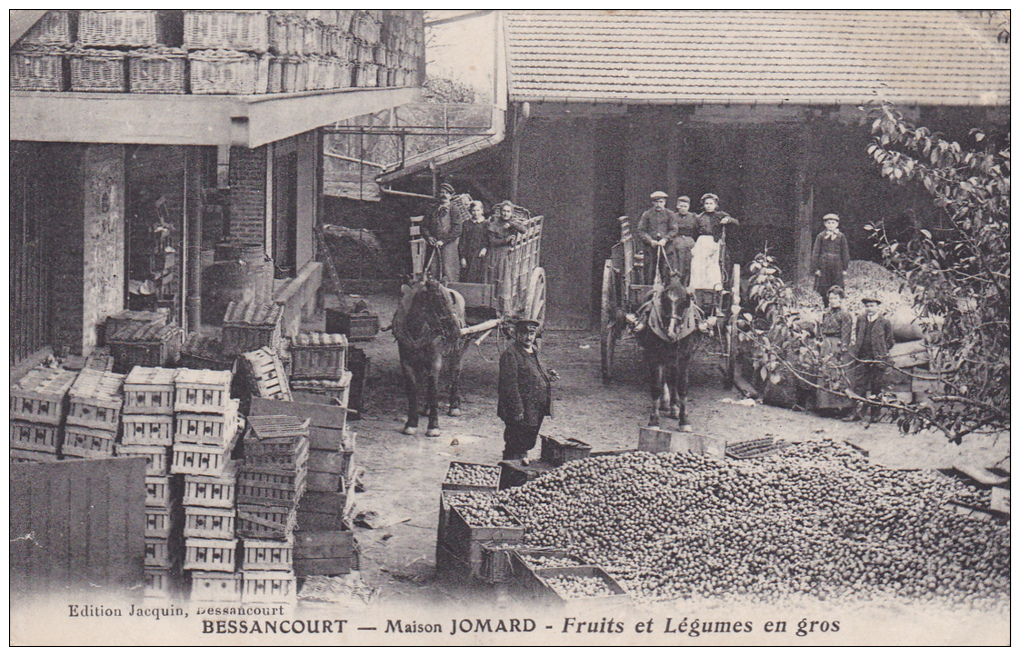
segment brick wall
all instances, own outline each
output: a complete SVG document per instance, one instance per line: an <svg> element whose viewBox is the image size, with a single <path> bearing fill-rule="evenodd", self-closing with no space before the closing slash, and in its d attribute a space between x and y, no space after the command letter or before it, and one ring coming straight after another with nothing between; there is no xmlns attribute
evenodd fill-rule
<svg viewBox="0 0 1020 647"><path fill-rule="evenodd" d="M268 146L252 149L232 146L230 154L229 176L230 188L230 237L241 243L265 245L265 239L267 156Z"/></svg>

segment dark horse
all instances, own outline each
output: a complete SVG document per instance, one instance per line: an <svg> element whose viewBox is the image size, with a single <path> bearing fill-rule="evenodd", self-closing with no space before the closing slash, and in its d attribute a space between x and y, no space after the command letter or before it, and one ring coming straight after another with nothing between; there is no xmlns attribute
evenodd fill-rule
<svg viewBox="0 0 1020 647"><path fill-rule="evenodd" d="M669 394L670 416L678 419L678 429L685 431L691 429L686 417L686 400L688 389L688 374L695 344L695 334L698 330L696 306L692 307L693 301L687 289L675 278L667 287L657 283L649 293L639 309L634 334L644 351L646 365L649 371L652 405L649 427L660 426L660 411L667 388Z"/></svg>
<svg viewBox="0 0 1020 647"><path fill-rule="evenodd" d="M460 413L459 383L464 343L460 333L465 319L465 302L460 294L445 287L433 279L429 278L402 287L403 296L394 317L392 328L398 343L399 354L408 400L408 418L402 433L410 435L417 433L419 417L419 390L424 380L426 389L426 402L429 420L426 436L438 436L438 384L445 357L451 369L451 379L449 415L457 417Z"/></svg>

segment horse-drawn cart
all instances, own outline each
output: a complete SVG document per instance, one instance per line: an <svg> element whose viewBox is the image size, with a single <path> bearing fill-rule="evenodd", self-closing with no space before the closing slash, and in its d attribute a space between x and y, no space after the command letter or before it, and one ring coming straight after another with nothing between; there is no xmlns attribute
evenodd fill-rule
<svg viewBox="0 0 1020 647"><path fill-rule="evenodd" d="M655 261L646 258L638 239L632 231L629 219L625 216L619 218L621 229L621 240L613 246L611 257L605 261L601 297L601 322L600 335L602 377L606 382L612 379L617 344L623 334L636 325L638 307L646 300L654 286L645 284L645 264ZM700 318L699 330L709 333L708 353L725 360L723 370L725 382L732 383L736 369L737 341L737 320L740 310L740 266L735 264L726 289L720 289L715 307L706 312L698 311Z"/></svg>
<svg viewBox="0 0 1020 647"><path fill-rule="evenodd" d="M450 282L445 286L464 296L470 332L484 331L495 327L503 320L517 318L531 319L544 323L546 312L546 279L544 269L539 266L543 217L531 215L527 209L515 205L514 218L525 226L525 232L517 234L506 254L502 271L487 271L484 283ZM427 242L420 232L423 216L411 218L410 238L413 274L417 277L422 275L435 260L436 255L429 250ZM501 283L499 276L505 277Z"/></svg>

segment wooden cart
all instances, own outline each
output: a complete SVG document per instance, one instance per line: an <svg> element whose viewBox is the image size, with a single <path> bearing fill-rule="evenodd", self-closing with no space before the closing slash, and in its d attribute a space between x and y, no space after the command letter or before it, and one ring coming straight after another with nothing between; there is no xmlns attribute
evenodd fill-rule
<svg viewBox="0 0 1020 647"><path fill-rule="evenodd" d="M546 278L544 269L539 266L543 216L533 216L527 209L515 206L514 216L526 226L526 232L517 235L507 254L504 271L505 285L499 285L494 277L487 276L484 283L451 282L446 286L464 296L469 325L463 329L463 334L483 333L512 318L523 318L532 319L544 324L546 313ZM427 243L421 233L421 224L424 216L411 217L410 238L413 274L418 277L425 271L430 256ZM502 304L510 304L505 312Z"/></svg>
<svg viewBox="0 0 1020 647"><path fill-rule="evenodd" d="M609 382L612 378L617 343L625 332L631 328L636 312L645 296L652 287L644 283L646 260L639 239L632 231L629 218L625 216L619 218L621 230L621 240L613 246L611 257L605 261L602 284L600 334L601 358L602 379ZM710 341L708 351L711 355L726 359L722 368L727 385L732 384L736 368L737 340L737 318L740 312L740 266L734 264L728 289L723 290L721 303L716 313L704 313Z"/></svg>

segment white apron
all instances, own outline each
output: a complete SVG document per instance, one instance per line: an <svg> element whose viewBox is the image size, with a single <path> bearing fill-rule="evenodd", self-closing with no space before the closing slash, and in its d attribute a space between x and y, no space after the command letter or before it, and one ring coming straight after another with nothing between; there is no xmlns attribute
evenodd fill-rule
<svg viewBox="0 0 1020 647"><path fill-rule="evenodd" d="M694 245L692 251L690 289L698 289L713 290L722 284L722 279L720 267L720 244L710 235L700 235Z"/></svg>

